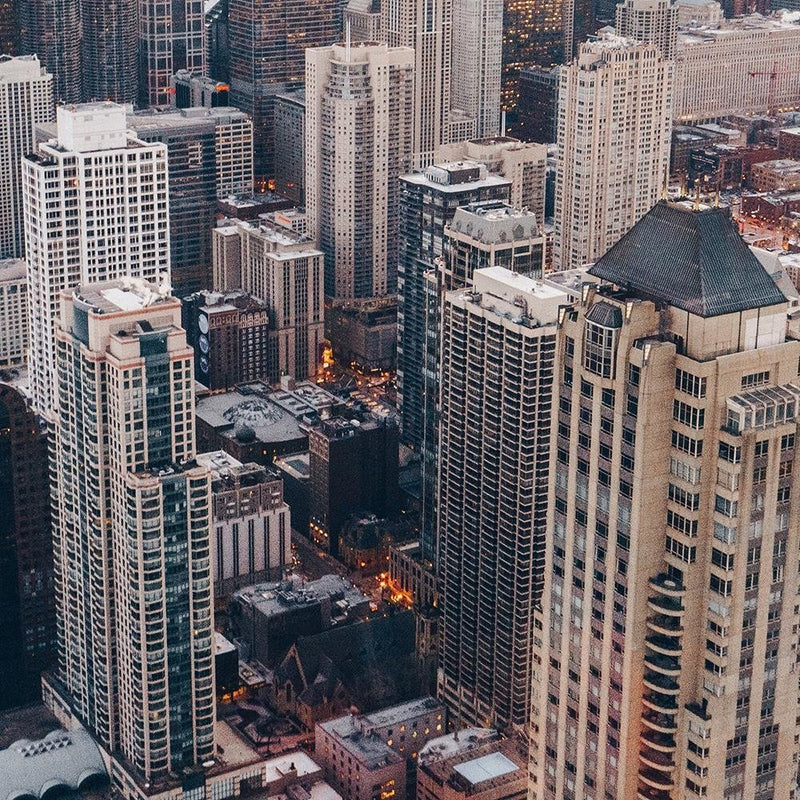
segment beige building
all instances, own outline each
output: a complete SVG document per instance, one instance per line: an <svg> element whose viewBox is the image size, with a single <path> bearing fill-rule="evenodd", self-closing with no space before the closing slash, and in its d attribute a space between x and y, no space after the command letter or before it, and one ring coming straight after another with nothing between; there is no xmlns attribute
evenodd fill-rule
<svg viewBox="0 0 800 800"><path fill-rule="evenodd" d="M716 27L722 23L724 17L721 5L717 0L678 0L675 4L677 11L677 23L680 28L704 26Z"/></svg>
<svg viewBox="0 0 800 800"><path fill-rule="evenodd" d="M758 14L724 21L718 26L683 30L678 34L676 57L674 117L682 124L716 119L733 114L753 115L779 109L784 110L800 107L800 86L795 78L800 71L800 21L795 19L795 12L779 11L765 18Z"/></svg>
<svg viewBox="0 0 800 800"><path fill-rule="evenodd" d="M325 254L325 295L339 299L368 298L396 293L399 189L399 177L410 170L413 149L414 51L406 47L390 47L386 44L365 43L346 45L306 49L306 205L310 234Z"/></svg>
<svg viewBox="0 0 800 800"><path fill-rule="evenodd" d="M656 45L665 59L674 59L677 40L677 5L668 0L625 0L616 6L616 33L627 38Z"/></svg>
<svg viewBox="0 0 800 800"><path fill-rule="evenodd" d="M798 616L798 479L793 469L798 422L800 335L796 321L787 322L788 302L739 236L726 209L660 202L589 271L600 287L585 287L582 298L560 313L557 340L560 391L554 407L545 584L536 625L530 795L533 800L716 798L792 798L797 782L798 682L795 670Z"/></svg>
<svg viewBox="0 0 800 800"><path fill-rule="evenodd" d="M545 220L545 201L547 158L547 147L541 144L521 141L512 137L498 136L485 139L458 141L443 145L437 150L435 164L441 164L446 162L469 161L485 164L489 172L501 175L511 181L510 205L520 209L525 208L534 213L540 225Z"/></svg>
<svg viewBox="0 0 800 800"><path fill-rule="evenodd" d="M559 91L558 141L559 148L556 172L553 251L553 269L558 270L576 268L595 261L613 245L662 197L667 183L670 149L672 102L672 64L664 59L656 46L602 33L597 39L581 45L576 60L561 69Z"/></svg>
<svg viewBox="0 0 800 800"><path fill-rule="evenodd" d="M26 266L24 260L11 258L0 261L0 369L24 365L26 360L28 345L28 312Z"/></svg>

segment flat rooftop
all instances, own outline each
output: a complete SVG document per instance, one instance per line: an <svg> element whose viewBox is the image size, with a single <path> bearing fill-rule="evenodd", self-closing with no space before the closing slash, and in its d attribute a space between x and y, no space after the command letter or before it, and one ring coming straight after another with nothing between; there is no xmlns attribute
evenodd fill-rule
<svg viewBox="0 0 800 800"><path fill-rule="evenodd" d="M322 773L322 769L304 750L295 750L264 762L264 767L267 783L272 783L281 779L294 770L298 778L317 773Z"/></svg>
<svg viewBox="0 0 800 800"><path fill-rule="evenodd" d="M516 764L500 752L495 752L454 766L454 771L460 774L473 786L477 784L515 772L520 769Z"/></svg>
<svg viewBox="0 0 800 800"><path fill-rule="evenodd" d="M264 616L277 616L298 608L314 605L326 598L342 601L349 607L359 606L369 600L348 580L338 575L330 574L313 581L306 581L296 575L290 576L287 580L257 584L245 587L235 592L232 597L256 609Z"/></svg>
<svg viewBox="0 0 800 800"><path fill-rule="evenodd" d="M0 282L18 282L26 277L26 262L22 259L9 258L0 260Z"/></svg>
<svg viewBox="0 0 800 800"><path fill-rule="evenodd" d="M341 746L368 769L373 770L390 764L402 762L404 759L375 734L365 733L357 717L350 715L318 724L320 728L339 741Z"/></svg>
<svg viewBox="0 0 800 800"><path fill-rule="evenodd" d="M436 711L443 712L445 707L443 703L431 696L427 696L409 701L364 715L364 717L368 722L377 727L399 724L407 720L412 720Z"/></svg>
<svg viewBox="0 0 800 800"><path fill-rule="evenodd" d="M142 279L128 277L119 280L80 285L74 291L75 297L87 304L98 314L139 311L143 309L176 301L167 286L158 286Z"/></svg>

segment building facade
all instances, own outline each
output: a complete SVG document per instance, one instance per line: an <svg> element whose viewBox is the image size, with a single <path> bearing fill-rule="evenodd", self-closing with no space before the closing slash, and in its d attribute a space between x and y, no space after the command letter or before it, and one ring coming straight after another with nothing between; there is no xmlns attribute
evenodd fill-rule
<svg viewBox="0 0 800 800"><path fill-rule="evenodd" d="M180 302L146 281L129 279L88 285L64 292L57 336L58 414L54 425L52 489L59 665L55 680L62 700L137 783L157 783L188 766L199 766L214 756L213 594L210 556L211 480L209 470L195 463L193 355L180 326Z"/></svg>
<svg viewBox="0 0 800 800"><path fill-rule="evenodd" d="M579 267L598 259L662 197L666 187L669 164L672 105L672 67L653 44L642 44L606 33L581 46L578 58L560 72L558 139L559 148L555 187L554 240L553 268L557 270Z"/></svg>
<svg viewBox="0 0 800 800"><path fill-rule="evenodd" d="M338 299L371 298L395 293L397 284L397 258L399 177L409 170L413 151L413 126L414 52L410 49L373 43L310 49L306 51L306 203L311 233L326 256L325 295Z"/></svg>
<svg viewBox="0 0 800 800"><path fill-rule="evenodd" d="M438 692L459 725L487 725L510 731L527 727L530 710L534 607L539 599L544 579L545 534L548 503L550 426L558 308L568 298L564 292L496 266L475 273L473 286L444 294L441 330L437 572L442 613Z"/></svg>
<svg viewBox="0 0 800 800"><path fill-rule="evenodd" d="M139 139L148 143L160 142L166 146L169 169L169 203L170 257L172 284L178 296L209 288L212 284L211 234L217 218L217 201L230 195L250 192L253 180L253 124L244 113L231 107L137 112L127 117L127 124Z"/></svg>
<svg viewBox="0 0 800 800"><path fill-rule="evenodd" d="M276 95L274 114L275 184L276 190L297 204L302 205L305 201L305 95L302 90Z"/></svg>
<svg viewBox="0 0 800 800"><path fill-rule="evenodd" d="M657 46L665 60L674 60L677 46L677 23L678 7L667 0L625 0L616 6L616 23L615 28L618 35L638 41L650 43Z"/></svg>
<svg viewBox="0 0 800 800"><path fill-rule="evenodd" d="M28 320L27 271L25 261L18 259L0 260L0 369L20 366L26 363L28 347Z"/></svg>
<svg viewBox="0 0 800 800"><path fill-rule="evenodd" d="M55 407L55 339L61 291L87 281L131 276L155 280L169 279L168 196L167 155L165 145L145 143L128 135L125 108L112 102L59 107L57 137L40 145L38 153L27 156L23 162L23 181L30 331L30 385L34 407L41 413L48 413ZM128 179L118 180L120 170Z"/></svg>
<svg viewBox="0 0 800 800"><path fill-rule="evenodd" d="M37 56L21 56L14 58L0 57L0 176L0 258L22 258L24 254L24 237L22 187L22 159L34 150L36 124L52 121L54 115L53 90L53 76L44 70Z"/></svg>
<svg viewBox="0 0 800 800"><path fill-rule="evenodd" d="M739 236L727 209L661 202L589 271L602 282L561 314L557 340L560 388L551 449L552 492L541 616L537 617L531 791L532 798L767 798L791 796L797 781L796 748L798 689L795 671L797 564L788 554L797 537L792 463L795 451L798 341L795 322L787 322L788 301Z"/></svg>

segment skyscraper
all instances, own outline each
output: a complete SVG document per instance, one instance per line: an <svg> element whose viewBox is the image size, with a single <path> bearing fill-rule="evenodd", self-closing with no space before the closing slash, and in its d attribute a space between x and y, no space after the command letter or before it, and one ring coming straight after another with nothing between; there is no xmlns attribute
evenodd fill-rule
<svg viewBox="0 0 800 800"><path fill-rule="evenodd" d="M666 60L674 60L677 44L677 22L678 6L672 4L670 0L625 0L616 6L616 33L621 36L643 42L647 42L657 46Z"/></svg>
<svg viewBox="0 0 800 800"><path fill-rule="evenodd" d="M558 307L569 298L565 292L498 266L476 271L472 287L445 293L442 310L440 376L438 572L443 635L439 661L439 693L460 725L494 727L508 731L527 726L530 710L534 604L538 601L543 581L551 415Z"/></svg>
<svg viewBox="0 0 800 800"><path fill-rule="evenodd" d="M88 101L111 101L121 103L134 103L138 100L137 23L138 13L137 0L80 0L80 10L82 33L80 38L82 55L81 68L83 83L82 99Z"/></svg>
<svg viewBox="0 0 800 800"><path fill-rule="evenodd" d="M482 138L497 135L500 130L500 103L503 37L503 0L452 0L452 70L451 103L454 108L475 120L474 138Z"/></svg>
<svg viewBox="0 0 800 800"><path fill-rule="evenodd" d="M19 18L20 52L24 54L37 54L47 72L53 76L53 95L56 102L71 103L79 102L83 96L83 77L81 65L81 12L79 0L28 0L17 4Z"/></svg>
<svg viewBox="0 0 800 800"><path fill-rule="evenodd" d="M34 150L35 128L37 124L50 121L54 115L52 76L42 68L37 56L22 56L15 58L0 58L0 188L0 258L21 258L24 254L24 240L22 186L22 158Z"/></svg>
<svg viewBox="0 0 800 800"><path fill-rule="evenodd" d="M161 107L171 105L170 82L173 75L181 70L206 74L205 21L203 4L195 2L167 3L160 0L140 0L138 11L139 102L142 107Z"/></svg>
<svg viewBox="0 0 800 800"><path fill-rule="evenodd" d="M545 583L538 623L531 773L532 798L734 798L790 798L797 776L796 753L798 684L795 664L798 586L796 488L793 472L800 391L796 385L800 350L795 320L787 323L788 302L739 236L727 209L661 201L589 271L602 282L561 314L557 339L560 391L554 420Z"/></svg>
<svg viewBox="0 0 800 800"><path fill-rule="evenodd" d="M560 72L558 142L554 223L554 269L567 269L593 262L603 254L649 210L664 193L668 176L672 106L672 65L664 60L658 48L651 44L642 44L607 33L581 46L578 58Z"/></svg>
<svg viewBox="0 0 800 800"><path fill-rule="evenodd" d="M253 174L253 136L252 123L244 113L229 107L139 112L127 117L127 124L139 139L147 143L161 142L166 146L169 169L169 202L170 256L172 283L179 296L210 287L212 282L211 234L218 214L217 200L252 190Z"/></svg>
<svg viewBox="0 0 800 800"><path fill-rule="evenodd" d="M57 137L41 145L37 154L27 156L23 162L26 251L30 324L30 384L34 407L41 413L49 413L55 405L55 334L61 291L87 281L129 276L153 279L169 279L168 186L166 147L161 143L147 144L128 135L125 108L112 102L57 108Z"/></svg>
<svg viewBox="0 0 800 800"><path fill-rule="evenodd" d="M356 44L306 50L306 204L310 232L326 255L325 294L338 299L356 299L387 295L396 292L399 177L409 170L412 154L413 50L384 44Z"/></svg>
<svg viewBox="0 0 800 800"><path fill-rule="evenodd" d="M448 141L451 85L452 0L381 0L381 40L393 47L408 47L414 49L413 150L415 168L424 167L433 162L436 147Z"/></svg>
<svg viewBox="0 0 800 800"><path fill-rule="evenodd" d="M63 292L57 339L58 407L53 434L54 561L58 628L59 670L50 686L114 759L113 772L121 771L146 784L210 760L215 754L214 733L215 718L212 579L210 569L211 475L195 462L193 353L180 326L180 301L142 280L127 279L83 286Z"/></svg>
<svg viewBox="0 0 800 800"><path fill-rule="evenodd" d="M343 0L229 0L228 25L229 37L231 102L252 116L254 127L256 161L255 166L256 179L272 178L273 164L272 132L275 95L301 86L305 76L305 48L327 47L341 38Z"/></svg>

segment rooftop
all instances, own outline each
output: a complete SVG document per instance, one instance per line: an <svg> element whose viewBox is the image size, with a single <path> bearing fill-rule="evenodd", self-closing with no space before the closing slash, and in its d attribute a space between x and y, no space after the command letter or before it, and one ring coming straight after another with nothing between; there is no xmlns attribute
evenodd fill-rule
<svg viewBox="0 0 800 800"><path fill-rule="evenodd" d="M535 213L526 209L517 209L501 201L482 201L457 208L452 221L448 226L451 230L468 235L476 241L486 244L496 244L537 238L540 234Z"/></svg>
<svg viewBox="0 0 800 800"><path fill-rule="evenodd" d="M437 710L441 712L445 707L443 703L430 695L376 711L365 715L364 719L369 723L377 727L382 727L401 723L406 720L411 720L417 717L425 715Z"/></svg>
<svg viewBox="0 0 800 800"><path fill-rule="evenodd" d="M484 165L474 161L459 161L432 165L421 171L402 176L402 180L414 184L427 186L435 189L440 192L465 192L477 187L510 185L510 179L488 172Z"/></svg>
<svg viewBox="0 0 800 800"><path fill-rule="evenodd" d="M313 774L322 772L322 768L305 752L301 750L296 750L265 761L264 766L267 783L272 783L281 779L289 774L295 773L298 778Z"/></svg>
<svg viewBox="0 0 800 800"><path fill-rule="evenodd" d="M702 317L710 317L785 303L786 299L764 268L748 248L731 219L728 208L695 207L687 201L672 202L660 201L615 245L590 268L589 274L655 301L663 302Z"/></svg>
<svg viewBox="0 0 800 800"><path fill-rule="evenodd" d="M80 285L74 289L74 296L88 305L97 314L137 311L165 303L174 301L169 285L165 282L158 286L140 278L127 277L117 280Z"/></svg>
<svg viewBox="0 0 800 800"><path fill-rule="evenodd" d="M379 738L377 734L364 732L359 718L353 715L349 715L318 724L319 727L338 740L341 746L345 749L369 770L373 770L390 764L403 762L403 758Z"/></svg>
<svg viewBox="0 0 800 800"><path fill-rule="evenodd" d="M496 730L488 728L468 728L429 740L419 753L419 762L424 763L446 759L456 755L473 751L490 741L499 739L499 735Z"/></svg>
<svg viewBox="0 0 800 800"><path fill-rule="evenodd" d="M0 282L18 282L26 278L26 263L24 259L9 258L0 260Z"/></svg>
<svg viewBox="0 0 800 800"><path fill-rule="evenodd" d="M494 752L454 766L454 770L467 780L470 784L474 785L506 775L521 769L516 764L500 752Z"/></svg>

